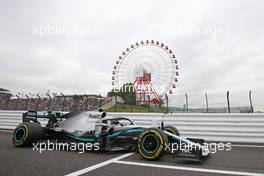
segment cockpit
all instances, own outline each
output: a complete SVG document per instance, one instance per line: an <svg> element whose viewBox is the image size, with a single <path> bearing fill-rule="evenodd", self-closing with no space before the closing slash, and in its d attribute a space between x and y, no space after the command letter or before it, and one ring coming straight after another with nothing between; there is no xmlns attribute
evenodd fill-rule
<svg viewBox="0 0 264 176"><path fill-rule="evenodd" d="M106 124L110 125L123 127L124 126L130 126L135 124L131 121L132 120L126 118L120 117L121 118L106 119L102 121L105 125Z"/></svg>

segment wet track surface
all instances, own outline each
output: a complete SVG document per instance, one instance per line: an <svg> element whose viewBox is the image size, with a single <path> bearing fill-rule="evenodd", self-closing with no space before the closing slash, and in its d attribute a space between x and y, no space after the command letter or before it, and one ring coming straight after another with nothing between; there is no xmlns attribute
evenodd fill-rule
<svg viewBox="0 0 264 176"><path fill-rule="evenodd" d="M201 163L181 162L173 160L172 156L168 154L158 161L152 162L143 160L135 153L120 159L115 159L118 157L127 154L123 152L86 152L82 154L74 151L45 151L40 154L37 150L33 151L32 147L24 148L17 148L13 147L11 139L11 132L0 132L0 133L0 175L36 175L40 176L45 175L63 175L73 173L73 175L77 175L76 171L77 171L87 168L89 169L83 171L84 175L114 175L128 176L142 175L146 176L175 175L234 175L253 175L257 173L264 175L264 146L260 146L242 147L243 146L232 147L232 151L220 151L215 154L211 155L208 159ZM233 174L229 171L235 171L235 173Z"/></svg>

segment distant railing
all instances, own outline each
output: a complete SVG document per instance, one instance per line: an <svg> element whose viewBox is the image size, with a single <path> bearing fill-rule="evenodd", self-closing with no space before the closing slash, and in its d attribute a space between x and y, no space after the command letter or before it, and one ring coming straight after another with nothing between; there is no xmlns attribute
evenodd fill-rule
<svg viewBox="0 0 264 176"><path fill-rule="evenodd" d="M223 93L207 93L203 94L199 93L194 93L176 94L172 96L165 95L161 105L153 105L149 103L137 105L127 102L121 102L122 98L115 95L112 97L103 97L100 95L95 95L92 97L88 95L64 95L63 93L57 94L53 93L44 95L34 94L14 95L8 98L0 98L0 110L28 110L51 111L61 111L84 110L94 110L102 106L106 110L112 112L155 112L178 113L245 113L264 112L264 93L253 93L252 91L246 92L232 92L228 91Z"/></svg>

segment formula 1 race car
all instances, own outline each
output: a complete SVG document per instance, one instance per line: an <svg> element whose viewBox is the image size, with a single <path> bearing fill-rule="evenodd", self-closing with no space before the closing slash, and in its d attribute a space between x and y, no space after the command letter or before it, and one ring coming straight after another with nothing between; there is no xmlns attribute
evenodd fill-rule
<svg viewBox="0 0 264 176"><path fill-rule="evenodd" d="M82 112L72 112L68 113L56 112L43 112L29 111L23 114L23 122L16 127L13 133L13 142L14 146L19 147L28 146L40 140L47 139L54 139L64 141L70 141L76 143L95 143L99 144L99 149L105 151L116 151L120 150L137 151L142 158L149 160L156 160L163 156L167 152L173 153L173 156L178 159L184 159L201 161L204 158L209 154L209 150L203 145L203 140L199 139L186 139L181 137L176 127L172 126L165 126L162 121L160 126L147 128L148 127L137 126L131 119L124 117L114 116L106 117L106 112L90 112L86 111ZM48 122L44 125L39 122L46 118Z"/></svg>

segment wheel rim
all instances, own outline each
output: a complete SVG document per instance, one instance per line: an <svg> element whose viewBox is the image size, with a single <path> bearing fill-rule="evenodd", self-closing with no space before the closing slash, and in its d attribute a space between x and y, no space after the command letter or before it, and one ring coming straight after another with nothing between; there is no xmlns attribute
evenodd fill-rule
<svg viewBox="0 0 264 176"><path fill-rule="evenodd" d="M143 140L142 141L142 146L145 151L145 152L149 153L153 153L158 149L160 144L158 138L154 135L150 134L152 135L149 135L145 136Z"/></svg>
<svg viewBox="0 0 264 176"><path fill-rule="evenodd" d="M24 128L18 128L15 133L14 136L16 142L21 142L23 140L25 136L25 132Z"/></svg>

